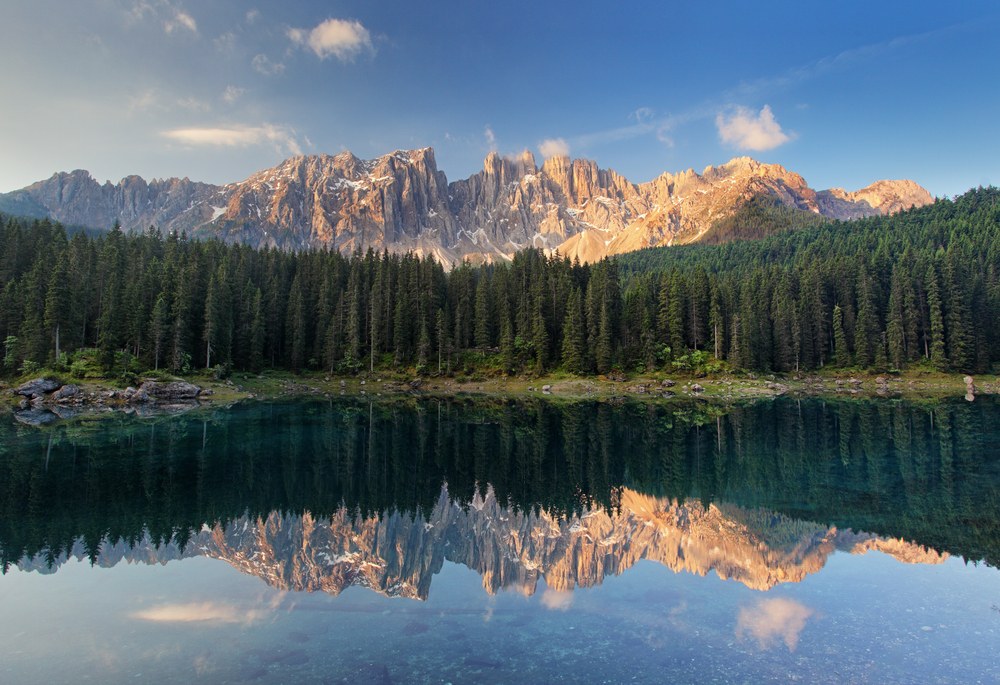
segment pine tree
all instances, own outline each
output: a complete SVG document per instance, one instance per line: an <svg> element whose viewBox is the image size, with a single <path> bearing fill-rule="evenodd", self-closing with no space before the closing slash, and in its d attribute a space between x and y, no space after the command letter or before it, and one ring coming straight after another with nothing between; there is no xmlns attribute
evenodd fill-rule
<svg viewBox="0 0 1000 685"><path fill-rule="evenodd" d="M833 318L832 327L834 338L834 360L837 366L842 368L851 366L851 356L844 324L843 312L839 305L835 305L833 311Z"/></svg>
<svg viewBox="0 0 1000 685"><path fill-rule="evenodd" d="M854 337L856 360L858 365L865 368L871 367L875 361L877 349L880 344L878 322L874 304L874 295L872 291L871 282L866 270L862 268L858 280L858 306Z"/></svg>
<svg viewBox="0 0 1000 685"><path fill-rule="evenodd" d="M942 312L941 297L936 270L933 264L928 267L926 275L926 282L930 327L930 359L932 364L939 369L945 369L948 364L945 348L945 336L944 317Z"/></svg>
<svg viewBox="0 0 1000 685"><path fill-rule="evenodd" d="M536 374L541 375L545 370L548 359L549 336L547 331L546 322L540 310L535 315L532 336L532 341L534 349L534 369Z"/></svg>
<svg viewBox="0 0 1000 685"><path fill-rule="evenodd" d="M573 288L567 306L567 310L563 329L562 352L562 362L565 368L572 373L580 374L584 372L586 354L584 334L584 327L581 295L578 288Z"/></svg>
<svg viewBox="0 0 1000 685"><path fill-rule="evenodd" d="M49 279L45 303L45 327L52 332L54 347L54 359L59 360L61 353L61 331L70 323L73 304L68 279L68 255L64 250L59 257Z"/></svg>
<svg viewBox="0 0 1000 685"><path fill-rule="evenodd" d="M158 370L169 333L170 324L169 319L169 308L166 293L160 292L157 297L156 302L153 308L150 321L150 332L151 342L153 349L154 369Z"/></svg>
<svg viewBox="0 0 1000 685"><path fill-rule="evenodd" d="M907 361L906 339L903 303L904 299L901 269L894 267L891 282L890 293L888 303L886 337L888 349L888 359L894 369L902 369Z"/></svg>
<svg viewBox="0 0 1000 685"><path fill-rule="evenodd" d="M264 364L265 324L265 317L261 289L257 288L254 293L251 309L252 318L249 330L249 346L248 363L250 370L257 372L261 370Z"/></svg>

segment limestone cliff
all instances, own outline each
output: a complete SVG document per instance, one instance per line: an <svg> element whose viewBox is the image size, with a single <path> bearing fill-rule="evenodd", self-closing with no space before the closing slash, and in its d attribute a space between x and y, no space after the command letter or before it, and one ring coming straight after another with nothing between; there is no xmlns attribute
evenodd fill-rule
<svg viewBox="0 0 1000 685"><path fill-rule="evenodd" d="M876 549L908 563L941 563L948 555L903 541L797 521L768 511L668 500L623 489L617 514L595 508L578 517L561 519L546 513L518 513L499 504L492 491L465 504L451 500L445 488L428 519L397 513L359 519L343 510L328 518L274 514L261 518L245 517L226 526L204 527L182 552L176 544L154 546L148 539L131 548L121 543L103 545L97 564L108 567L120 562L162 563L182 557L201 556L217 558L280 589L338 594L349 586L362 586L389 597L427 598L433 577L447 560L467 566L481 575L484 588L492 594L504 588L532 595L541 579L549 589L562 590L599 585L608 575L618 575L645 558L673 570L705 575L713 573L763 591L785 582L797 582L820 570L835 550L857 554ZM43 556L19 563L21 569L47 570ZM86 557L81 541L71 553L79 558Z"/></svg>
<svg viewBox="0 0 1000 685"><path fill-rule="evenodd" d="M352 154L297 156L234 184L219 187L180 179L146 181L136 176L101 185L85 171L63 173L0 197L0 210L51 217L65 223L108 228L117 221L127 230L143 230L152 225L168 231L290 249L325 246L347 252L370 248L429 255L447 264L466 259L476 262L503 259L530 245L589 262L646 247L691 243L702 237L717 220L728 217L753 198L766 194L781 204L835 219L852 219L895 212L934 201L928 192L912 181L879 181L852 193L838 188L815 192L801 176L775 164L763 164L745 156L696 172L667 173L639 185L588 160L552 156L539 167L530 151L511 158L489 153L480 172L451 184L437 166L432 148L394 152L372 160L360 160Z"/></svg>

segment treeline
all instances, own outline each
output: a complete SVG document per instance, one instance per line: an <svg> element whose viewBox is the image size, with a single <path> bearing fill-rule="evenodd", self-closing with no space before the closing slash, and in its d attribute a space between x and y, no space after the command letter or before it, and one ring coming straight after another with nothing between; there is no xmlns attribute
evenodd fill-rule
<svg viewBox="0 0 1000 685"><path fill-rule="evenodd" d="M5 371L16 374L47 365L71 367L75 350L93 349L105 371L133 373L156 368L180 372L215 366L255 371L266 368L344 372L397 367L429 373L488 367L507 372L565 370L575 373L714 367L718 360L740 369L791 371L832 366L890 370L920 364L966 372L986 372L1000 357L1000 191L989 187L899 215L783 232L758 241L650 250L587 266L527 249L509 263L474 268L465 263L447 271L431 258L372 252L347 256L321 249L295 253L160 235L155 229L128 235L117 228L97 238L78 232L69 239L61 226L47 221L4 220L0 233L0 336Z"/></svg>

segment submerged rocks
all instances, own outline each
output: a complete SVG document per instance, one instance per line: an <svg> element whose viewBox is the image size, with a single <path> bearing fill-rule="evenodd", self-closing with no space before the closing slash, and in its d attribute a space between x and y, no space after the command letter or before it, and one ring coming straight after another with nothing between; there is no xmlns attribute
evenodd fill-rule
<svg viewBox="0 0 1000 685"><path fill-rule="evenodd" d="M59 416L49 410L42 408L33 408L14 412L14 418L19 422L26 425L35 426L40 426L45 425L57 420Z"/></svg>

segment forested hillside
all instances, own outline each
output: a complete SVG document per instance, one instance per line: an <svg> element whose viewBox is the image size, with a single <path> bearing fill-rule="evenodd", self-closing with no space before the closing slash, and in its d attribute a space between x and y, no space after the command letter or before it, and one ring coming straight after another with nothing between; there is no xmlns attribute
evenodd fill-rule
<svg viewBox="0 0 1000 685"><path fill-rule="evenodd" d="M0 335L5 373L29 372L45 364L70 370L80 349L114 374L159 369L186 372L199 367L313 369L339 373L393 367L440 373L479 366L512 372L562 369L576 373L713 367L716 359L742 369L789 371L830 366L890 370L921 364L963 372L985 372L1000 358L1000 190L990 187L898 215L784 231L756 241L648 250L590 266L529 250L517 254L513 262L476 268L463 264L449 271L430 259L371 252L347 257L332 251L289 252L165 236L152 229L142 234L72 235L49 221L5 219L0 234Z"/></svg>

